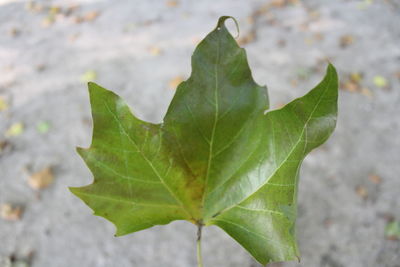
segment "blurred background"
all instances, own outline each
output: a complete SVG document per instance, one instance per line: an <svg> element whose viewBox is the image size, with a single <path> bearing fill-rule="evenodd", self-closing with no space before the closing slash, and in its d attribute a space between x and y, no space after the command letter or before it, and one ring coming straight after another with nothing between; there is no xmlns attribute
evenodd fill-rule
<svg viewBox="0 0 400 267"><path fill-rule="evenodd" d="M240 22L240 36L237 40L246 49L255 80L268 86L272 109L276 108L307 92L322 79L328 60L337 67L341 81L338 124L335 132L328 142L307 157L302 167L299 192L298 238L302 257L301 262L277 263L268 266L341 267L400 267L400 2L396 0L298 0L244 1L222 0L186 1L182 0L136 1L128 0L24 1L0 0L0 266L69 267L132 267L181 267L196 266L195 245L196 226L186 222L176 222L115 239L113 225L100 217L93 216L91 210L68 191L67 187L88 184L92 181L92 175L74 150L76 146L89 147L92 127L86 81L94 81L122 96L139 118L153 122L160 122L179 83L190 75L190 57L197 43L214 28L219 15L232 15ZM206 267L256 267L260 266L232 239L220 229L209 227L204 230L203 253ZM233 23L229 20L229 28L236 34Z"/></svg>

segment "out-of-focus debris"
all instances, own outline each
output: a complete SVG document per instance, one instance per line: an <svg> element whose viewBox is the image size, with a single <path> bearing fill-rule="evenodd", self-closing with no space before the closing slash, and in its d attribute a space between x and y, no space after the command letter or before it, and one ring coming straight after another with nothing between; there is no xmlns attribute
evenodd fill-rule
<svg viewBox="0 0 400 267"><path fill-rule="evenodd" d="M74 12L78 10L80 6L77 4L74 4L70 5L70 6L66 8L64 12L65 16L69 16L73 14Z"/></svg>
<svg viewBox="0 0 400 267"><path fill-rule="evenodd" d="M356 194L360 197L365 200L366 198L367 200L368 195L368 191L366 187L362 185L358 185L355 190Z"/></svg>
<svg viewBox="0 0 400 267"><path fill-rule="evenodd" d="M93 70L87 70L86 72L82 74L80 78L81 82L89 82L95 80L97 77L97 72Z"/></svg>
<svg viewBox="0 0 400 267"><path fill-rule="evenodd" d="M170 0L166 2L166 5L169 7L177 7L179 4L180 3L176 0Z"/></svg>
<svg viewBox="0 0 400 267"><path fill-rule="evenodd" d="M323 223L326 228L328 228L333 224L333 220L331 218L328 218L324 219Z"/></svg>
<svg viewBox="0 0 400 267"><path fill-rule="evenodd" d="M359 83L361 82L363 78L363 74L359 72L354 72L350 74L350 79L352 82Z"/></svg>
<svg viewBox="0 0 400 267"><path fill-rule="evenodd" d="M291 78L290 83L292 87L297 87L299 85L299 81L296 79L292 79Z"/></svg>
<svg viewBox="0 0 400 267"><path fill-rule="evenodd" d="M367 97L372 98L373 98L373 93L369 88L363 87L361 90L361 94Z"/></svg>
<svg viewBox="0 0 400 267"><path fill-rule="evenodd" d="M354 82L350 80L348 80L343 83L342 84L341 88L347 91L351 92L355 93L353 92L358 92L360 89L359 84Z"/></svg>
<svg viewBox="0 0 400 267"><path fill-rule="evenodd" d="M73 22L77 24L79 24L83 22L84 20L85 19L81 16L76 16L74 17L73 18Z"/></svg>
<svg viewBox="0 0 400 267"><path fill-rule="evenodd" d="M308 45L312 45L316 42L322 41L324 39L324 35L321 33L316 33L314 34L310 37L305 38L305 43Z"/></svg>
<svg viewBox="0 0 400 267"><path fill-rule="evenodd" d="M387 224L385 228L385 237L389 240L399 240L400 238L400 221L392 221Z"/></svg>
<svg viewBox="0 0 400 267"><path fill-rule="evenodd" d="M373 81L374 85L380 88L386 88L388 86L388 82L386 78L380 75L377 75L373 77Z"/></svg>
<svg viewBox="0 0 400 267"><path fill-rule="evenodd" d="M396 78L400 80L400 71L396 71L398 72L394 72L396 73L394 74Z"/></svg>
<svg viewBox="0 0 400 267"><path fill-rule="evenodd" d="M34 1L28 1L26 4L25 8L29 11L34 12L41 12L43 9L43 5L41 5L41 4Z"/></svg>
<svg viewBox="0 0 400 267"><path fill-rule="evenodd" d="M49 186L53 183L54 179L54 175L51 167L47 167L35 173L30 175L28 178L28 183L30 187L37 190L45 188Z"/></svg>
<svg viewBox="0 0 400 267"><path fill-rule="evenodd" d="M245 45L254 41L256 37L256 34L254 30L249 31L247 34L246 34L238 39L238 44L241 45Z"/></svg>
<svg viewBox="0 0 400 267"><path fill-rule="evenodd" d="M0 140L0 156L5 153L6 153L11 150L12 146L11 145L8 141L4 140Z"/></svg>
<svg viewBox="0 0 400 267"><path fill-rule="evenodd" d="M361 9L365 9L369 7L373 2L373 0L363 0L360 4L359 2L358 8Z"/></svg>
<svg viewBox="0 0 400 267"><path fill-rule="evenodd" d="M380 184L382 182L382 178L379 176L375 174L370 174L372 175L368 175L370 176L368 177L371 182L375 184Z"/></svg>
<svg viewBox="0 0 400 267"><path fill-rule="evenodd" d="M254 15L251 15L246 18L247 23L251 25L255 23Z"/></svg>
<svg viewBox="0 0 400 267"><path fill-rule="evenodd" d="M6 140L0 140L0 158L4 155L5 155L13 150L13 145L9 142Z"/></svg>
<svg viewBox="0 0 400 267"><path fill-rule="evenodd" d="M31 0L26 6L27 9L31 11L44 13L44 17L41 23L43 27L48 27L59 21L65 20L68 17L70 17L69 21L76 23L89 22L93 21L100 15L100 11L89 11L85 13L80 13L80 14L76 12L80 6L76 4L71 4L73 5L63 7L59 6L49 5L50 4L45 5L41 5Z"/></svg>
<svg viewBox="0 0 400 267"><path fill-rule="evenodd" d="M39 64L35 66L36 71L41 72L45 70L46 69L46 65L44 64Z"/></svg>
<svg viewBox="0 0 400 267"><path fill-rule="evenodd" d="M301 67L297 69L296 72L297 77L301 80L307 80L312 74L312 69L310 68L305 67Z"/></svg>
<svg viewBox="0 0 400 267"><path fill-rule="evenodd" d="M0 266L3 267L29 267L30 265L29 261L27 260L16 259L14 255L11 255L11 256L4 258L0 258Z"/></svg>
<svg viewBox="0 0 400 267"><path fill-rule="evenodd" d="M127 24L123 27L123 31L126 32L130 32L136 29L139 26L136 23L132 22L131 22Z"/></svg>
<svg viewBox="0 0 400 267"><path fill-rule="evenodd" d="M0 140L0 153L4 150L7 145L7 142L4 140Z"/></svg>
<svg viewBox="0 0 400 267"><path fill-rule="evenodd" d="M39 121L41 122L37 123L36 128L38 132L43 134L48 132L50 128L50 124L48 122L44 121Z"/></svg>
<svg viewBox="0 0 400 267"><path fill-rule="evenodd" d="M82 123L86 126L92 127L93 123L91 118L85 117L83 118L82 119Z"/></svg>
<svg viewBox="0 0 400 267"><path fill-rule="evenodd" d="M173 78L169 81L169 88L172 89L176 89L177 87L183 80L184 79L183 76L177 76Z"/></svg>
<svg viewBox="0 0 400 267"><path fill-rule="evenodd" d="M3 111L7 110L8 108L8 104L5 98L6 97L0 96L0 112Z"/></svg>
<svg viewBox="0 0 400 267"><path fill-rule="evenodd" d="M280 8L285 7L289 5L295 5L300 3L300 1L298 0L273 0L270 2L270 6L273 7Z"/></svg>
<svg viewBox="0 0 400 267"><path fill-rule="evenodd" d="M280 41L279 39L277 43L278 47L285 47L286 45L286 40L282 39L280 39Z"/></svg>
<svg viewBox="0 0 400 267"><path fill-rule="evenodd" d="M162 52L162 51L159 47L155 46L153 46L149 48L149 51L151 55L155 56L159 56Z"/></svg>
<svg viewBox="0 0 400 267"><path fill-rule="evenodd" d="M321 17L321 13L320 11L315 9L311 9L310 11L309 9L308 15L311 20L316 20L320 18Z"/></svg>
<svg viewBox="0 0 400 267"><path fill-rule="evenodd" d="M60 13L61 12L61 8L58 6L51 6L49 9L48 13L50 16L54 16Z"/></svg>
<svg viewBox="0 0 400 267"><path fill-rule="evenodd" d="M16 36L20 35L21 32L20 29L16 28L17 27L12 27L9 31L9 35L12 37L18 37Z"/></svg>
<svg viewBox="0 0 400 267"><path fill-rule="evenodd" d="M68 36L68 41L73 42L79 38L80 34L81 33L75 33Z"/></svg>
<svg viewBox="0 0 400 267"><path fill-rule="evenodd" d="M18 136L23 133L24 129L24 124L20 122L15 122L17 123L14 123L9 127L5 133L6 138L7 137L11 137Z"/></svg>
<svg viewBox="0 0 400 267"><path fill-rule="evenodd" d="M43 28L44 26L45 28L51 26L55 21L55 17L51 15L49 15L43 19L41 24Z"/></svg>
<svg viewBox="0 0 400 267"><path fill-rule="evenodd" d="M350 74L349 73L348 79L341 83L341 89L344 90L354 93L359 93L370 98L374 97L373 96L373 92L368 88L362 86L361 83L363 79L363 74L359 72L354 72Z"/></svg>
<svg viewBox="0 0 400 267"><path fill-rule="evenodd" d="M11 267L29 267L29 263L23 260L17 260L13 262L12 263Z"/></svg>
<svg viewBox="0 0 400 267"><path fill-rule="evenodd" d="M8 203L5 203L0 206L0 215L2 219L10 221L15 221L20 220L22 215L22 211L23 211L21 206L12 205Z"/></svg>
<svg viewBox="0 0 400 267"><path fill-rule="evenodd" d="M100 12L98 11L91 11L87 12L83 17L83 20L89 22L95 20L100 14Z"/></svg>
<svg viewBox="0 0 400 267"><path fill-rule="evenodd" d="M340 37L340 47L345 48L351 45L355 42L355 39L353 35L347 34Z"/></svg>

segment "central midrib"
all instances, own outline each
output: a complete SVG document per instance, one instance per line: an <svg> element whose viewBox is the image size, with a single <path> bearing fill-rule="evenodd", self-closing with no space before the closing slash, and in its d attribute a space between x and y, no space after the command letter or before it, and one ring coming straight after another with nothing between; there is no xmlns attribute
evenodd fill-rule
<svg viewBox="0 0 400 267"><path fill-rule="evenodd" d="M220 38L218 34L217 53L216 60L214 68L215 76L214 94L215 108L215 113L213 126L210 139L209 147L209 151L207 167L205 180L204 183L204 189L202 198L202 202L201 209L205 208L204 207L205 196L206 194L208 181L209 179L212 160L214 142L214 138L218 120L219 107L218 100L218 93L219 89L218 78L218 67L220 59ZM217 29L218 31L221 29Z"/></svg>

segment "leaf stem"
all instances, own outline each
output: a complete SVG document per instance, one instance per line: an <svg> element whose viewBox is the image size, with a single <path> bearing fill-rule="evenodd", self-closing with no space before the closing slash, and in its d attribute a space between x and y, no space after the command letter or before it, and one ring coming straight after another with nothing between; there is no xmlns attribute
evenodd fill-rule
<svg viewBox="0 0 400 267"><path fill-rule="evenodd" d="M197 257L198 267L203 267L203 263L201 249L201 243L202 229L203 225L201 224L198 225L197 238Z"/></svg>

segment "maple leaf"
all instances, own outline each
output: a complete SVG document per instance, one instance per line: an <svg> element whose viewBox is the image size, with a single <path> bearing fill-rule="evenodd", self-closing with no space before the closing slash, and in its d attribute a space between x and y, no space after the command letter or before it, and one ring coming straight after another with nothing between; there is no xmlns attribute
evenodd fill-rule
<svg viewBox="0 0 400 267"><path fill-rule="evenodd" d="M152 124L136 118L122 99L115 94L93 83L88 83L94 124L92 143L89 149L78 148L78 151L96 178L91 185L70 190L94 210L95 214L104 217L116 225L118 236L178 220L187 220L200 226L216 225L223 229L238 242L262 264L277 261L291 260L299 257L295 231L297 193L299 170L303 159L311 150L325 142L335 128L337 112L338 80L334 67L329 65L324 80L304 96L295 100L278 110L267 112L268 100L266 88L258 85L253 80L244 49L240 48L223 23L228 17L224 16L219 19L217 26L197 47L192 57L192 73L189 79L179 85L162 124Z"/></svg>

